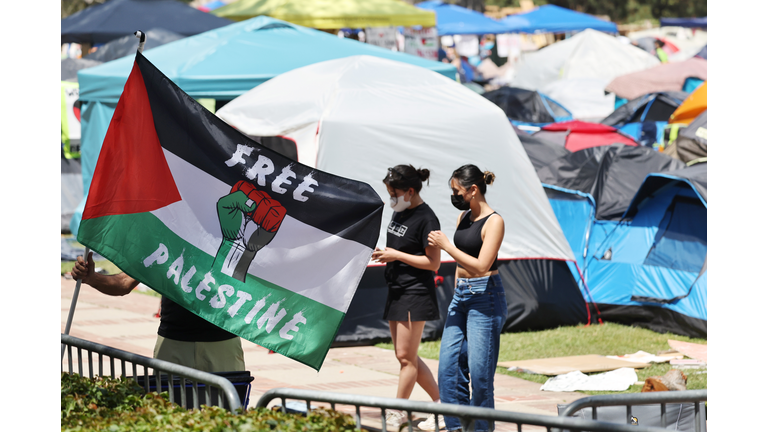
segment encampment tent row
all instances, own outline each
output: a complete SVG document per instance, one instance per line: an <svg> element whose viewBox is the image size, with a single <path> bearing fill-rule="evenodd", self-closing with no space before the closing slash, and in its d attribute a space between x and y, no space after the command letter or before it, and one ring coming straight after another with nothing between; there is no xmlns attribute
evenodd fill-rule
<svg viewBox="0 0 768 432"><path fill-rule="evenodd" d="M459 213L450 203L448 181L453 170L469 162L498 174L496 180L488 189L487 198L495 210L510 222L499 253L500 270L507 294L509 308L505 330L540 328L588 322L588 311L583 297L566 263L574 259L532 166L506 116L496 105L455 81L425 69L395 61L367 56L355 56L315 64L284 73L227 104L216 114L246 135L262 137L280 136L295 143L298 161L328 172L370 184L385 201L389 196L382 181L388 168L401 163L430 169L430 180L419 193L439 218L442 230L452 239ZM365 274L337 339L339 343L360 343L389 338L389 328L378 312L387 292L382 266L371 265ZM455 262L445 253L439 274L443 279L437 291L443 319L453 293ZM443 321L427 323L425 338L440 337ZM387 224L383 223L379 237L379 248L385 247ZM392 211L387 205L383 217L384 222L391 218Z"/></svg>

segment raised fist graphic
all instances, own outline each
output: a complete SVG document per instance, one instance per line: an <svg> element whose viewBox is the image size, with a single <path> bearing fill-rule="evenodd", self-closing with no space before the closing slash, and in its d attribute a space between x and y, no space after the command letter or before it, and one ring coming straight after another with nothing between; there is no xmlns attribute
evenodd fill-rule
<svg viewBox="0 0 768 432"><path fill-rule="evenodd" d="M268 244L275 236L286 214L286 209L277 201L273 199L265 192L257 190L253 185L244 181L240 181L233 186L229 195L222 197L217 203L218 216L223 237L222 243L217 253L214 263L214 268L229 276L244 282L246 277L247 271L257 252Z"/></svg>

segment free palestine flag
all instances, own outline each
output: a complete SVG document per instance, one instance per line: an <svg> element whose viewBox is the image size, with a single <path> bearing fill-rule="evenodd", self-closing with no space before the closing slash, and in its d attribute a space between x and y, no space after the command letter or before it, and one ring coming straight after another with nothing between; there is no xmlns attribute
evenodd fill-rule
<svg viewBox="0 0 768 432"><path fill-rule="evenodd" d="M108 129L93 177L78 234L78 241L103 255L126 273L199 316L236 335L319 370L342 321L369 260L379 234L383 202L370 185L329 174L300 164L258 144L219 119L181 90L139 52Z"/></svg>

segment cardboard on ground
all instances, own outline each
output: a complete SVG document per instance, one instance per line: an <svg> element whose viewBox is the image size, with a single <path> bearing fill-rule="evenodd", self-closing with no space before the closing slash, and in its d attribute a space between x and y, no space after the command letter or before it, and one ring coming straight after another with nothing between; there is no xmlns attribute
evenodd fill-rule
<svg viewBox="0 0 768 432"><path fill-rule="evenodd" d="M674 349L688 357L698 360L707 363L707 345L680 341L674 340L668 340L669 346Z"/></svg>
<svg viewBox="0 0 768 432"><path fill-rule="evenodd" d="M644 368L649 366L649 363L633 362L625 360L611 359L604 356L596 355L582 355L580 356L560 357L517 361L499 362L498 366L510 368L517 368L532 373L553 376L578 371L585 373L610 371L622 368Z"/></svg>

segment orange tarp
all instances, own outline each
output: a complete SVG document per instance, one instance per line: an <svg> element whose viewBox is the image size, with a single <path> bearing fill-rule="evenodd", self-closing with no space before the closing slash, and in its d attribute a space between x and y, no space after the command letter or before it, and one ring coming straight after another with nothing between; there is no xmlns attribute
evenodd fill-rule
<svg viewBox="0 0 768 432"><path fill-rule="evenodd" d="M671 115L668 123L675 123L690 124L698 115L707 110L707 81L704 81Z"/></svg>

